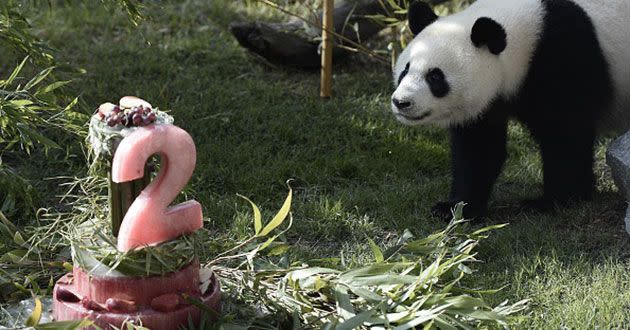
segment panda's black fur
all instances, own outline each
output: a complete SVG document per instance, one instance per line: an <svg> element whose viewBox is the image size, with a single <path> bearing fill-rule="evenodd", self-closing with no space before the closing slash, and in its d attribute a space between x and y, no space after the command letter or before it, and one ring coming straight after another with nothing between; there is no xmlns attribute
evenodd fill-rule
<svg viewBox="0 0 630 330"><path fill-rule="evenodd" d="M509 118L514 118L525 124L540 147L544 169L544 193L541 198L530 202L532 206L545 209L557 203L590 198L594 190L593 155L598 119L602 117L613 97L612 79L593 24L585 11L571 0L541 0L545 10L542 31L525 79L516 97L508 99L498 98L478 120L450 127L452 166L452 185L449 200L434 206L433 213L439 216L448 217L455 203L466 201L465 216L470 218L479 217L485 213L490 194L506 158L506 132Z"/></svg>

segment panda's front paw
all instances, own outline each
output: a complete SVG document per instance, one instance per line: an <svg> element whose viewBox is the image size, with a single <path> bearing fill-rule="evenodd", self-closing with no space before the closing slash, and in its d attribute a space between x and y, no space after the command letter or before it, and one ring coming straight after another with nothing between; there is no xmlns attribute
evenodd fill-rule
<svg viewBox="0 0 630 330"><path fill-rule="evenodd" d="M453 213L452 211L456 204L457 203L451 202L438 202L432 207L431 212L431 216L435 217L444 221L450 221L453 217Z"/></svg>

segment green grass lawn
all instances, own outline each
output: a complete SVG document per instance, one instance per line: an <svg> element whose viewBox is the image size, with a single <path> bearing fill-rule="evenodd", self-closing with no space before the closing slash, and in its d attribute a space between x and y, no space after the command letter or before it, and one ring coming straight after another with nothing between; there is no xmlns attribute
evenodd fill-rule
<svg viewBox="0 0 630 330"><path fill-rule="evenodd" d="M60 64L86 69L71 86L71 95L80 95L86 113L106 101L114 101L123 95L137 95L164 109L171 109L177 123L194 137L198 154L197 167L189 186L190 193L202 203L208 227L229 238L241 239L252 233L250 208L236 193L251 197L269 218L286 197L286 180L291 179L295 194L293 209L294 225L286 238L294 244L291 254L296 258L339 256L340 252L368 258L367 236L383 243L407 228L420 237L445 226L429 215L430 206L447 195L450 181L448 136L445 130L430 127L414 128L401 126L389 113L390 75L389 68L360 60L335 69L333 100L323 101L318 97L319 75L269 67L255 60L236 44L226 28L230 21L278 17L269 9L244 6L242 1L220 0L163 1L145 11L148 18L135 29L123 14L93 6L54 7L41 13L33 24L42 38L51 41ZM523 128L514 124L510 129L509 160L496 187L488 223L511 223L482 243L469 287L504 288L500 293L486 297L493 303L531 298L530 308L513 322L516 329L602 329L630 327L630 250L621 219L625 205L602 166L605 143L599 145L597 173L600 191L594 201L546 215L521 211L515 206L518 200L540 193L541 167L536 148ZM83 157L54 153L44 160L42 154L20 168L51 204L59 190L51 181L42 181L42 176L80 175ZM14 64L18 59L1 59L3 66Z"/></svg>

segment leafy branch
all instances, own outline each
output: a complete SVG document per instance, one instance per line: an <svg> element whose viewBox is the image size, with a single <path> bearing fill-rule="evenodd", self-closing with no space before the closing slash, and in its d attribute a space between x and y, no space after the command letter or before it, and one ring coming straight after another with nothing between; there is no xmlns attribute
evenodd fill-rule
<svg viewBox="0 0 630 330"><path fill-rule="evenodd" d="M249 319L247 324L237 324L241 326L341 329L374 328L403 330L421 326L425 328L465 329L492 324L506 326L510 315L526 309L527 299L510 305L506 302L494 307L483 301L483 295L493 290L469 289L462 284L462 279L474 271L468 266L477 261L474 250L490 231L501 228L505 225L489 226L467 234L463 229L466 221L462 220L462 204L456 208L454 219L445 229L424 238L417 239L406 230L396 243L383 250L370 239L367 240L375 259L371 262L354 267L348 267L338 262L327 268L301 261L287 267L285 252L291 248L282 243L274 243L285 247L270 255L282 255L280 264L276 259L262 256L260 252L271 245L283 232L268 239L266 228L277 227L290 218L287 205L291 197L291 191L279 213L263 228L259 208L247 198L251 204L254 216L254 235L207 264L221 278L223 286L235 295L240 310L248 307L263 313ZM230 323L243 317L223 316L223 322ZM237 259L246 259L236 266L231 266ZM266 238L263 243L253 243L258 239Z"/></svg>

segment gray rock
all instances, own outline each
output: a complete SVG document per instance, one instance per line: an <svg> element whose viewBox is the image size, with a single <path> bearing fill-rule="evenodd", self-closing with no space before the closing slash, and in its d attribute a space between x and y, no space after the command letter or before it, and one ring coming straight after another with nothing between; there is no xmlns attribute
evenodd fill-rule
<svg viewBox="0 0 630 330"><path fill-rule="evenodd" d="M607 162L611 169L613 178L617 186L628 200L630 200L630 130L628 132L613 142L609 147L607 151ZM629 205L626 215L625 222L626 226L626 230L630 235L630 207Z"/></svg>

